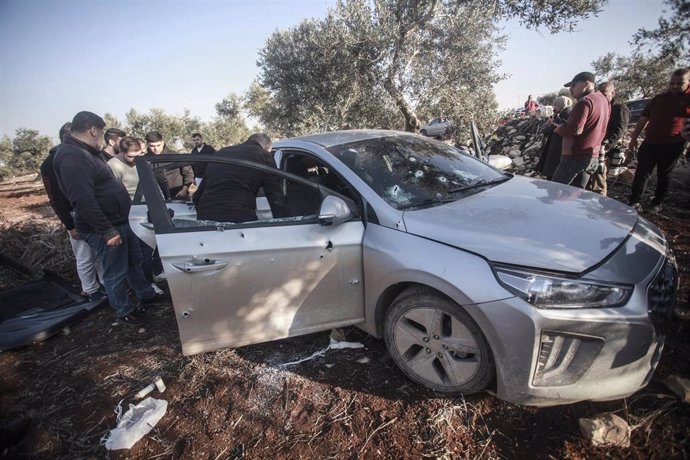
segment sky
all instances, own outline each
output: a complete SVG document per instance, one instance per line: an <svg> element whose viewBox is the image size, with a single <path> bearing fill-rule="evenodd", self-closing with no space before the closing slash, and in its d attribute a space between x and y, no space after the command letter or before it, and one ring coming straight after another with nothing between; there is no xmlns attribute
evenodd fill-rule
<svg viewBox="0 0 690 460"><path fill-rule="evenodd" d="M159 107L168 113L182 114L185 108L206 122L215 115L215 105L230 92L243 93L257 76L258 53L272 32L295 25L305 18L323 17L332 0L0 0L0 135L13 136L16 129L22 127L36 129L56 140L58 128L80 110L88 110L102 115L108 112L122 120L130 107L144 112ZM529 94L537 95L557 90L577 72L591 69L592 61L610 51L625 54L631 53L630 37L641 27L654 28L664 8L663 0L610 0L602 13L579 24L576 32L553 35L524 29L513 20L505 24L504 33L508 35L507 47L500 53L501 71L508 77L494 88L500 109L520 107Z"/></svg>

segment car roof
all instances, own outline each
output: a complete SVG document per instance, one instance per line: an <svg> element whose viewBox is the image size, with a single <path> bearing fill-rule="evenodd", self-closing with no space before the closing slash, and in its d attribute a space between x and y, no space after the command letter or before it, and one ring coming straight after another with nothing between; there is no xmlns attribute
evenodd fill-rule
<svg viewBox="0 0 690 460"><path fill-rule="evenodd" d="M279 147L286 141L302 141L317 144L326 148L338 145L365 140L395 136L413 136L412 133L402 131L386 130L347 130L345 131L337 131L314 134L277 141L275 147Z"/></svg>

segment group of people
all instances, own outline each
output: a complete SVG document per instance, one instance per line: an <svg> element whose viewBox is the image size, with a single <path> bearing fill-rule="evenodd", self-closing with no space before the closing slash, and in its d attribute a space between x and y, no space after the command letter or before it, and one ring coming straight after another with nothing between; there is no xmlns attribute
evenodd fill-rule
<svg viewBox="0 0 690 460"><path fill-rule="evenodd" d="M87 111L77 113L72 121L63 125L59 132L60 144L52 149L41 167L41 174L51 205L68 232L75 259L83 293L91 302L107 297L118 322L135 326L144 323L144 307L169 298L154 282L165 276L159 258L154 250L135 235L129 225L129 211L138 187L139 177L136 167L136 157L143 155L176 154L167 146L160 132L152 131L143 138L133 137L116 128L105 129L105 122L99 115ZM154 176L164 198L188 200L193 196L199 220L210 220L222 222L243 222L256 220L256 197L262 187L273 209L279 209L284 199L278 178L263 171L221 164L206 170L206 162L192 161L180 167L154 168ZM200 133L194 133L192 155L214 155L239 159L276 167L270 152L272 145L270 137L262 133L253 134L245 143L216 151L212 146L205 143ZM131 288L138 300L132 303L129 294Z"/></svg>
<svg viewBox="0 0 690 460"><path fill-rule="evenodd" d="M607 156L614 159L620 152L621 142L626 132L630 117L630 111L626 104L616 102L614 84L606 81L595 88L595 76L589 72L581 72L565 85L577 102L573 104L570 98L561 95L554 102L554 123L547 129L547 138L537 169L549 179L557 182L591 190L606 196ZM643 210L641 200L652 172L657 168L657 186L654 198L646 209L652 212L659 212L668 193L671 172L683 152L686 140L683 136L684 123L690 116L690 68L682 68L672 73L667 91L652 98L643 111L633 131L628 147L630 151L637 151L638 163L628 203L639 211ZM638 137L644 131L646 137L638 150Z"/></svg>

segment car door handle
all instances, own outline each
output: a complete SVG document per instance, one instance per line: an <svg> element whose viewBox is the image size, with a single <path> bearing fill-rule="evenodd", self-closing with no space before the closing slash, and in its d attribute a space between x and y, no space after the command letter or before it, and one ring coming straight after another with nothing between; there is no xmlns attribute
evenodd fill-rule
<svg viewBox="0 0 690 460"><path fill-rule="evenodd" d="M220 270L224 268L228 265L228 262L221 260L216 260L205 259L201 260L186 261L179 263L172 263L171 265L182 272L191 273L209 271L215 271Z"/></svg>

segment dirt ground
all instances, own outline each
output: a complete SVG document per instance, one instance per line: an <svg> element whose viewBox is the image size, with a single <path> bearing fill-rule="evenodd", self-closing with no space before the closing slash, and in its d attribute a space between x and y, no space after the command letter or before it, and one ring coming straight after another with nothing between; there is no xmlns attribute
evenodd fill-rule
<svg viewBox="0 0 690 460"><path fill-rule="evenodd" d="M141 330L114 324L109 307L101 309L63 333L29 347L0 353L0 414L23 413L32 416L31 429L21 442L6 453L8 457L44 459L53 458L183 458L187 459L256 458L412 458L641 458L688 458L690 454L690 405L677 401L660 381L671 374L690 379L690 322L678 320L672 326L660 365L650 385L628 399L602 403L587 402L541 409L506 404L488 393L467 397L445 397L423 389L408 381L390 360L383 343L354 328L345 330L347 340L363 343L364 349L326 350L330 334L326 333L186 357L182 356L172 307L166 304L152 311L149 323ZM51 269L73 281L77 279L68 252L68 243L39 186L28 184L0 185L0 251L27 265ZM103 437L115 426L115 409L120 401L125 410L136 392L152 381L161 375L168 389L151 396L168 401L168 411L154 429L130 450L108 451L101 445ZM660 215L646 215L666 232L676 252L681 272L680 305L689 309L690 259L690 168L684 166L675 172L671 204ZM633 427L630 448L593 448L579 433L578 418L615 412ZM0 271L0 290L27 281L5 269ZM627 185L615 184L609 194L622 199L628 192Z"/></svg>

